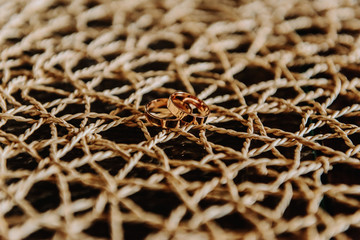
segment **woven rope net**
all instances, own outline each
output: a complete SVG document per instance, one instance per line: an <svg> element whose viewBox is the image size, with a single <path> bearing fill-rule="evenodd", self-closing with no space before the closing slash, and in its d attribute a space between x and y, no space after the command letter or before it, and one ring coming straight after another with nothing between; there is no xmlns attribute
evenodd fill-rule
<svg viewBox="0 0 360 240"><path fill-rule="evenodd" d="M2 0L0 7L0 76L0 116L0 234L2 239L249 239L352 239L360 235L360 172L359 168L360 146L360 67L360 8L357 1L337 0L310 1L300 0L236 1L225 0L109 1L61 0L41 1ZM210 106L211 113L206 125L167 130L151 126L144 117L144 105L154 99L168 96L178 90L196 95Z"/></svg>

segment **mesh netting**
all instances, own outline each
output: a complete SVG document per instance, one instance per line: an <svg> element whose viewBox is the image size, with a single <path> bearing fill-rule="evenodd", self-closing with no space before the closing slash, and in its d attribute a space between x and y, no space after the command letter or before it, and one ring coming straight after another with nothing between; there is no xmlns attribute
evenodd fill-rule
<svg viewBox="0 0 360 240"><path fill-rule="evenodd" d="M356 0L277 0L251 1L183 0L152 1L142 0L120 1L2 0L0 7L0 73L1 77L0 96L1 117L0 126L0 234L2 239L188 239L331 239L350 239L360 235L360 119L360 59L360 6ZM167 130L151 126L144 118L144 105L154 99L167 96L178 90L188 92L204 100L210 107L211 113L206 125Z"/></svg>

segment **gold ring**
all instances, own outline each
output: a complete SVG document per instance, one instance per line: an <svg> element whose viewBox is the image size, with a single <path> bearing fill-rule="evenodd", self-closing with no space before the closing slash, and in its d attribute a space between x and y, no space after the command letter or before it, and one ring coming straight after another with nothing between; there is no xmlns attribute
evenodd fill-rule
<svg viewBox="0 0 360 240"><path fill-rule="evenodd" d="M167 108L166 108L168 100L167 98L160 98L150 101L145 107L145 116L148 121L152 124L159 127L166 128L177 128L186 125L186 123L177 118L174 118L174 116L170 117L166 116L167 117L160 117L160 115L165 113L161 113L161 109L162 110L167 111L167 115L171 114ZM190 113L192 112L191 107L187 104L183 104L185 105L181 107L185 110L186 110ZM160 113L156 114L154 110L156 110L160 111Z"/></svg>
<svg viewBox="0 0 360 240"><path fill-rule="evenodd" d="M191 124L200 125L205 123L210 112L209 107L205 103L205 102L194 96L188 93L182 92L176 92L171 94L167 102L167 107L171 113L179 119L187 123ZM188 111L187 106L192 106L196 107L191 110L193 111Z"/></svg>

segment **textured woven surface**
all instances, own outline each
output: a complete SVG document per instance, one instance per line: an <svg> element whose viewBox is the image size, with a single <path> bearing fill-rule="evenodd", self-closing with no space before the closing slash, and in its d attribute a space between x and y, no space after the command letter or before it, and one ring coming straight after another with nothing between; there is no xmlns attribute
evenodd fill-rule
<svg viewBox="0 0 360 240"><path fill-rule="evenodd" d="M3 0L0 6L0 73L2 81L0 88L0 234L2 239L188 239L331 239L353 239L360 235L360 117L360 65L360 7L358 1L334 0L313 1L297 0L237 1L223 0L148 1L144 0L118 1L53 0L49 1ZM206 100L212 110L207 125L168 131L150 126L143 117L144 104L157 97L167 97L176 90L186 91Z"/></svg>

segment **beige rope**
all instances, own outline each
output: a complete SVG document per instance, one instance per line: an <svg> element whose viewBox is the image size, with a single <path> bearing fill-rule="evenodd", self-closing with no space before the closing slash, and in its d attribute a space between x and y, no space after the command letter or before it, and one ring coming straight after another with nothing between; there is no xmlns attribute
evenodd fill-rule
<svg viewBox="0 0 360 240"><path fill-rule="evenodd" d="M59 0L46 1L26 0L2 1L0 5L0 216L0 239L7 239L210 239L356 239L360 233L360 182L359 178L360 136L359 1L331 0L232 1L228 0L107 1ZM143 115L145 104L155 98L167 97L176 90L186 91L201 98L211 107L207 125L165 130L151 126Z"/></svg>

